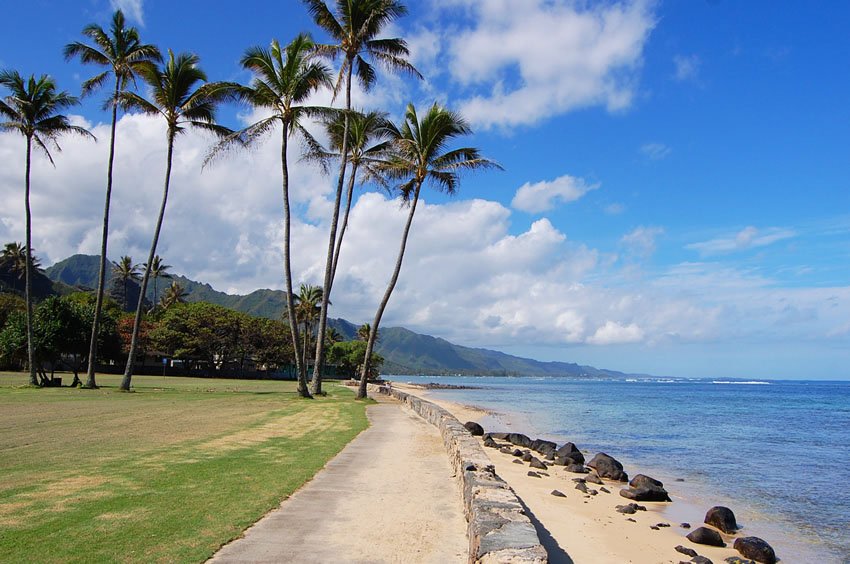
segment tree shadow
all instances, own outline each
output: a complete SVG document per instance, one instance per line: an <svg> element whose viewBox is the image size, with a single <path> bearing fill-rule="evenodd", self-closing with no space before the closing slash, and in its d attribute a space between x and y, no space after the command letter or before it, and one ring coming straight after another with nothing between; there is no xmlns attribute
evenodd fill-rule
<svg viewBox="0 0 850 564"><path fill-rule="evenodd" d="M526 514L535 528L539 539L541 543L548 555L548 562L551 564L574 564L573 560L546 528L536 517L527 506L522 499L517 496Z"/></svg>

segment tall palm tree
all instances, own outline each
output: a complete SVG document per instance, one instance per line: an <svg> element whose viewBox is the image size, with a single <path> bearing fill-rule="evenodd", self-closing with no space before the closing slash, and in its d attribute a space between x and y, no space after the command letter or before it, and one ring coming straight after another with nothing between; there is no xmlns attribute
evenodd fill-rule
<svg viewBox="0 0 850 564"><path fill-rule="evenodd" d="M337 0L335 13L330 10L324 0L303 0L315 22L331 36L336 43L318 46L319 52L332 57L341 56L342 60L335 86L335 96L344 86L346 94L340 165L330 230L323 288L323 298L319 320L319 336L316 347L316 360L311 385L311 393L321 392L321 374L324 357L324 337L329 301L333 285L336 236L347 161L349 118L351 111L351 89L352 77L354 73L366 91L376 82L375 68L365 59L369 58L390 70L407 72L421 78L420 74L407 59L409 52L406 42L399 38L378 38L384 28L407 13L406 6L397 0Z"/></svg>
<svg viewBox="0 0 850 564"><path fill-rule="evenodd" d="M334 281L342 245L347 228L353 197L353 191L357 181L363 184L370 180L385 184L376 165L384 155L390 145L386 139L389 124L386 112L372 111L364 113L354 111L349 114L348 141L348 158L349 170L343 217L336 239L333 256L330 282ZM338 114L325 120L325 127L330 145L330 151L319 147L315 148L307 157L311 160L318 160L326 170L330 160L342 158L343 136L346 132L344 115Z"/></svg>
<svg viewBox="0 0 850 564"><path fill-rule="evenodd" d="M123 287L123 301L122 306L125 311L129 307L128 287L129 281L139 281L140 277L139 264L133 262L131 257L126 255L121 257L118 263L113 266L113 274L122 281Z"/></svg>
<svg viewBox="0 0 850 564"><path fill-rule="evenodd" d="M382 316L399 277L410 229L419 199L422 186L427 180L439 190L451 195L457 191L460 171L499 167L496 163L481 156L477 149L469 147L447 150L447 146L454 138L472 133L469 127L461 116L434 103L420 121L413 103L407 106L402 127L391 127L391 138L393 145L390 155L379 167L388 178L399 182L397 189L403 202L409 205L408 217L403 232L395 267L389 283L370 328L357 398L366 398L366 383L370 370L371 357Z"/></svg>
<svg viewBox="0 0 850 564"><path fill-rule="evenodd" d="M180 284L173 280L172 283L165 291L159 303L163 309L167 309L170 307L179 303L185 303L187 294L184 288Z"/></svg>
<svg viewBox="0 0 850 564"><path fill-rule="evenodd" d="M371 331L371 325L367 322L360 326L357 330L357 340L367 342L369 338ZM376 343L380 341L380 336L378 332L376 332L375 337L375 341Z"/></svg>
<svg viewBox="0 0 850 564"><path fill-rule="evenodd" d="M54 162L46 144L50 143L57 152L61 150L57 141L60 136L68 133L94 138L92 134L82 127L72 125L67 117L58 112L77 105L79 100L64 91L57 91L55 82L48 75L42 75L37 80L33 74L27 81L17 71L5 70L0 72L0 85L10 92L0 102L0 131L18 131L26 140L25 194L26 249L32 249L30 194L31 157L33 145L46 155L52 165ZM30 374L30 384L38 385L35 369L33 339L32 279L33 263L26 260L25 287L28 362Z"/></svg>
<svg viewBox="0 0 850 564"><path fill-rule="evenodd" d="M322 287L314 285L301 284L297 298L296 314L297 318L301 323L303 328L303 339L302 362L305 367L308 366L308 352L310 348L310 342L314 329L314 324L319 314L322 297Z"/></svg>
<svg viewBox="0 0 850 564"><path fill-rule="evenodd" d="M148 63L139 69L138 74L150 89L150 101L135 93L126 91L120 93L119 99L127 108L134 108L144 113L163 117L167 123L166 136L167 148L166 167L163 194L150 249L141 284L141 289L135 315L129 354L120 389L129 391L133 370L146 290L161 230L168 197L175 138L188 127L198 128L223 137L233 132L215 123L215 112L218 104L234 95L238 85L224 82L207 83L207 76L198 66L199 59L196 55L188 53L175 54L169 49L169 57L162 66Z"/></svg>
<svg viewBox="0 0 850 564"><path fill-rule="evenodd" d="M154 285L154 290L153 309L158 305L158 291L157 283L159 278L171 279L173 277L167 272L171 267L171 265L167 265L163 263L161 257L156 254L150 268L150 275L153 279ZM145 268L147 268L147 264L144 264Z"/></svg>
<svg viewBox="0 0 850 564"><path fill-rule="evenodd" d="M281 164L284 213L284 268L288 318L298 374L298 392L303 397L311 397L307 382L306 368L302 361L292 284L290 239L291 217L289 194L288 144L290 137L300 136L313 146L318 145L303 125L304 118L321 114L323 109L304 105L308 98L319 89L331 86L331 76L328 67L311 57L316 47L309 35L300 34L284 48L274 39L269 48L253 47L247 50L241 61L243 67L253 72L254 77L250 85L241 90L242 98L255 108L271 111L271 115L238 132L238 140L248 146L277 125L281 126Z"/></svg>
<svg viewBox="0 0 850 564"><path fill-rule="evenodd" d="M108 234L113 176L118 103L118 95L127 88L130 83L134 83L137 72L145 63L162 60L158 47L141 43L137 29L133 27L125 28L125 19L121 10L116 10L113 15L111 28L108 32L96 24L90 24L83 29L82 34L91 41L91 45L80 42L69 43L63 50L66 60L79 57L82 63L107 67L104 71L85 81L82 86L84 96L100 88L112 74L114 81L113 93L108 102L112 109L111 133L107 169L106 189L102 228L101 248L97 289L88 360L86 388L96 388L95 368L97 355L97 338L105 290Z"/></svg>

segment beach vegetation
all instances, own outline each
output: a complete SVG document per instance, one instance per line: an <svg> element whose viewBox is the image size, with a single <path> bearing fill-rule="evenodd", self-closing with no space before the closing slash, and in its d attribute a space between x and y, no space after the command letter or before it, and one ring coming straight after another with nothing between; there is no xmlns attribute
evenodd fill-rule
<svg viewBox="0 0 850 564"><path fill-rule="evenodd" d="M352 112L351 92L353 75L367 92L377 80L377 74L370 60L391 71L402 72L421 78L423 77L408 60L409 50L405 41L400 38L380 38L382 31L396 20L407 14L406 6L396 0L337 0L334 11L330 9L324 0L303 0L316 24L333 38L335 43L316 45L317 52L333 59L341 57L341 63L334 86L334 98L344 87L345 91L345 107L342 116L342 130L339 140L339 168L330 228L324 275L323 294L318 323L315 363L311 384L311 393L321 392L321 382L324 359L324 337L338 251L341 247L343 231L337 240L337 232L346 168L349 164L349 130L351 126Z"/></svg>
<svg viewBox="0 0 850 564"><path fill-rule="evenodd" d="M388 156L376 166L386 178L396 183L393 188L404 205L408 206L408 216L403 231L394 269L371 326L361 370L358 399L366 399L366 383L371 374L371 359L381 319L397 282L401 269L410 230L420 196L421 188L426 182L438 190L451 195L456 193L460 179L459 172L500 167L496 163L482 156L477 148L468 147L451 149L447 146L458 137L470 134L471 129L461 115L434 103L420 119L413 103L407 106L404 119L400 126L390 126L389 135L392 145Z"/></svg>
<svg viewBox="0 0 850 564"><path fill-rule="evenodd" d="M112 273L121 283L121 292L120 299L122 307L126 312L130 307L129 300L129 290L128 285L132 282L138 282L140 279L140 265L134 262L130 256L125 255L120 257L119 261L113 267Z"/></svg>
<svg viewBox="0 0 850 564"><path fill-rule="evenodd" d="M127 27L123 11L115 10L109 32L95 24L87 25L81 32L91 43L75 42L67 44L63 51L65 59L79 58L81 62L106 67L103 71L83 82L82 89L84 97L101 88L111 76L114 80L112 92L105 105L111 108L111 124L104 209L103 213L99 270L94 317L92 322L89 357L85 388L97 387L95 372L97 337L105 291L109 220L113 182L113 173L116 139L117 113L119 108L118 99L121 92L134 85L139 70L148 63L161 60L161 54L156 46L142 43L136 27Z"/></svg>
<svg viewBox="0 0 850 564"><path fill-rule="evenodd" d="M136 354L136 347L139 329L141 325L147 287L165 214L170 184L175 138L187 128L196 128L223 137L231 133L229 129L217 124L215 119L217 105L234 96L237 85L226 82L207 82L207 76L199 66L199 56L189 53L175 54L169 49L169 58L162 64L147 63L139 67L138 74L150 90L150 100L133 92L125 91L119 93L118 99L125 107L135 109L143 113L164 118L166 122L167 156L162 198L149 253L141 280L141 289L136 310L127 361L120 389L129 392Z"/></svg>
<svg viewBox="0 0 850 564"><path fill-rule="evenodd" d="M95 139L86 128L72 124L68 117L60 113L78 104L78 99L64 91L59 91L53 79L44 74L37 78L33 75L26 79L14 70L2 70L0 74L0 86L9 92L0 101L0 131L17 132L25 138L26 163L25 167L24 190L26 237L25 246L27 257L25 261L25 291L26 313L27 357L29 372L29 383L34 386L38 385L35 366L33 335L33 307L32 284L34 262L31 258L32 252L32 217L30 204L32 153L34 148L42 153L54 165L50 149L61 151L58 141L60 136L70 134Z"/></svg>

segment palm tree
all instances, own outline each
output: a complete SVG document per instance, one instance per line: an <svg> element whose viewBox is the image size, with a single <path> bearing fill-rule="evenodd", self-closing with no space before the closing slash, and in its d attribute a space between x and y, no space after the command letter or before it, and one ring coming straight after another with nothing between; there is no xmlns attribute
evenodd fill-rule
<svg viewBox="0 0 850 564"><path fill-rule="evenodd" d="M185 303L187 294L184 288L178 283L173 281L171 285L166 289L159 303L163 309L167 309L170 307L179 303Z"/></svg>
<svg viewBox="0 0 850 564"><path fill-rule="evenodd" d="M343 341L344 339L343 335L334 327L328 327L326 331L326 335L325 336L326 342L333 343L338 343Z"/></svg>
<svg viewBox="0 0 850 564"><path fill-rule="evenodd" d="M348 138L352 75L356 73L358 79L364 90L368 90L376 80L375 68L365 59L370 58L390 70L407 72L421 78L420 74L406 58L410 54L406 42L399 38L378 38L384 28L407 13L407 8L398 0L336 0L336 13L332 12L323 0L303 0L317 25L326 31L336 43L318 46L319 52L331 57L341 56L342 60L335 86L335 96L344 86L346 94L340 164L332 219L330 229L323 288L323 298L319 320L319 335L316 346L316 360L311 385L311 392L315 394L321 391L321 373L324 360L324 333L326 325L329 301L333 284L336 235L348 153Z"/></svg>
<svg viewBox="0 0 850 564"><path fill-rule="evenodd" d="M150 268L150 275L153 279L154 285L154 291L153 308L155 308L158 303L158 291L157 283L159 278L171 279L173 277L167 271L172 267L163 263L159 255L155 255ZM147 264L144 264L145 268L147 268Z"/></svg>
<svg viewBox="0 0 850 564"><path fill-rule="evenodd" d="M74 42L66 45L63 52L66 60L77 57L84 63L107 67L104 71L84 82L82 88L84 96L103 86L110 74L114 77L113 93L108 103L112 109L110 144L109 150L98 281L88 360L86 388L96 388L95 369L97 350L97 339L106 281L106 270L109 217L110 212L118 105L117 102L119 95L131 82L135 83L135 77L141 66L151 61L161 61L161 55L157 47L141 43L136 27L126 28L124 15L121 10L116 10L113 15L111 28L108 32L96 24L90 24L83 29L82 33L92 42L91 46L81 42Z"/></svg>
<svg viewBox="0 0 850 564"><path fill-rule="evenodd" d="M348 139L348 161L350 170L345 198L345 208L334 248L330 281L334 281L344 236L347 228L355 183L359 180L362 185L370 180L383 184L384 182L376 165L389 147L386 137L389 123L385 112L373 111L362 113L354 111L349 116ZM345 116L338 114L325 121L325 128L330 142L331 150L316 148L308 155L308 159L319 161L326 170L327 164L332 159L342 158L341 153L345 131Z"/></svg>
<svg viewBox="0 0 850 564"><path fill-rule="evenodd" d="M404 228L394 271L370 328L357 398L366 398L366 383L370 370L370 362L381 318L399 277L409 232L419 199L422 186L428 180L439 190L451 195L456 192L459 181L458 173L463 170L498 167L496 163L481 156L476 148L463 148L447 150L447 144L456 137L472 133L469 127L461 116L434 103L421 121L412 103L407 106L404 123L399 128L391 127L391 138L393 145L390 156L378 165L387 178L400 182L397 189L403 202L409 205L408 217Z"/></svg>
<svg viewBox="0 0 850 564"><path fill-rule="evenodd" d="M131 257L126 255L121 257L118 263L113 266L113 274L122 281L123 287L123 301L122 306L125 311L129 306L128 288L129 281L133 281L138 282L140 278L139 271L139 264L134 264Z"/></svg>
<svg viewBox="0 0 850 564"><path fill-rule="evenodd" d="M31 157L33 146L42 150L52 165L54 162L47 146L49 142L57 152L61 150L57 141L61 135L68 133L95 138L92 134L85 129L71 124L67 117L58 112L77 105L78 99L63 91L57 91L55 82L48 75L42 75L37 80L33 74L27 81L17 71L5 70L0 72L0 85L9 90L9 95L0 101L0 131L18 131L26 140L25 199L26 238L25 249L32 249L30 192ZM32 321L33 314L32 301L32 261L26 261L25 286L28 361L30 374L30 384L38 385L34 362L33 332Z"/></svg>
<svg viewBox="0 0 850 564"><path fill-rule="evenodd" d="M367 322L360 326L357 330L357 340L368 342L371 331L371 325ZM375 342L380 341L380 336L376 331Z"/></svg>
<svg viewBox="0 0 850 564"><path fill-rule="evenodd" d="M0 254L0 265L7 269L18 280L24 279L26 275L28 253L26 247L22 244L18 242L12 242L6 244ZM32 262L33 272L41 271L41 265L39 259L33 254L29 257ZM17 292L17 286L13 281L14 291Z"/></svg>
<svg viewBox="0 0 850 564"><path fill-rule="evenodd" d="M290 137L300 135L311 146L319 145L302 125L304 118L321 114L323 109L302 105L318 89L331 86L331 75L327 66L311 58L315 45L308 34L300 34L283 50L277 40L272 41L269 49L254 47L247 50L241 61L243 67L255 73L251 85L240 90L242 97L253 107L271 111L271 115L245 128L234 138L248 146L279 124L281 128L281 163L284 212L284 264L288 318L299 380L298 391L302 397L311 397L307 384L306 368L302 363L292 281L290 240L291 218L289 195L288 144Z"/></svg>
<svg viewBox="0 0 850 564"><path fill-rule="evenodd" d="M305 367L309 365L307 356L310 345L310 339L313 333L314 328L313 326L319 314L322 297L322 287L314 285L301 284L297 298L296 314L297 318L303 325L303 339L302 362Z"/></svg>
<svg viewBox="0 0 850 564"><path fill-rule="evenodd" d="M135 315L129 354L120 389L129 392L133 369L145 295L165 213L169 190L174 144L177 135L185 131L186 126L209 131L220 136L225 136L233 132L215 123L215 111L218 104L234 95L238 85L222 82L208 83L206 74L198 67L199 58L195 54L183 53L176 55L169 49L169 59L162 66L147 63L138 70L139 75L150 89L150 101L132 92L120 92L119 99L126 107L137 109L147 114L162 116L166 121L167 158L163 194L155 229L141 284L141 289Z"/></svg>

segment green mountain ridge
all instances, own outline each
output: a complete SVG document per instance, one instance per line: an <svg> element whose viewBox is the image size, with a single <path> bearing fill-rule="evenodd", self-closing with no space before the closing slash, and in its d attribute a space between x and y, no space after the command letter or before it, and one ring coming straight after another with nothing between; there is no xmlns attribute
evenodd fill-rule
<svg viewBox="0 0 850 564"><path fill-rule="evenodd" d="M466 375L534 376L557 376L614 378L623 377L624 373L564 362L543 362L486 349L460 346L441 338L417 333L401 327L389 327L380 329L380 340L375 348L386 360L382 370L383 374ZM277 319L281 318L285 311L285 291L262 289L243 295L229 294L215 290L212 286L174 274L171 279L159 280L159 295L173 279L186 290L187 302L206 301L256 316ZM45 275L57 283L84 289L96 288L99 260L97 256L77 254L58 262L45 270ZM358 325L341 319L329 319L329 324L349 340L355 338ZM153 287L146 292L146 297L153 302Z"/></svg>

